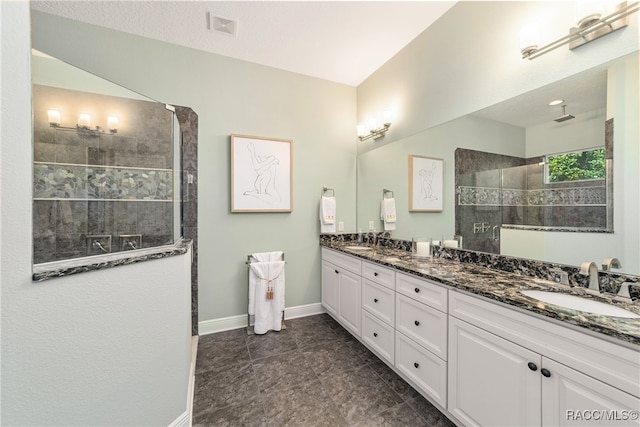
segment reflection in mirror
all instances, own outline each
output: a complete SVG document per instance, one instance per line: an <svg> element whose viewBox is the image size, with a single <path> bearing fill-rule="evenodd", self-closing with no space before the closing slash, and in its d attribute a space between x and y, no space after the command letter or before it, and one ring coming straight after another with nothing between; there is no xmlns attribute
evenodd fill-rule
<svg viewBox="0 0 640 427"><path fill-rule="evenodd" d="M38 52L32 54L34 163L33 168L33 264L161 246L174 243L180 234L179 204L180 200L179 141L175 140L175 114L164 105Z"/></svg>
<svg viewBox="0 0 640 427"><path fill-rule="evenodd" d="M580 265L583 261L592 260L599 264L607 257L618 257L624 267L616 272L640 275L639 227L633 216L639 213L638 197L627 196L640 193L638 181L638 54L634 53L608 64L604 64L496 105L367 152L358 157L358 227L365 231L372 220L377 231L382 229L380 218L380 189L394 189L398 211L394 238L409 240L416 235L438 239L462 233L463 248L570 265ZM407 168L409 154L444 159L444 207L442 213L409 212L406 208L408 187ZM548 155L602 148L605 144L605 178L558 183L547 183L548 165L544 162ZM473 213L456 216L456 210L466 205L476 205ZM548 102L562 98L562 103L551 107Z"/></svg>

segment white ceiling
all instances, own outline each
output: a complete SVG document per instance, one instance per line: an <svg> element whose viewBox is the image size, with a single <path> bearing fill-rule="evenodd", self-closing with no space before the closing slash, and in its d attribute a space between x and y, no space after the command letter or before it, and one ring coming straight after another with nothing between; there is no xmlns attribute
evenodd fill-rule
<svg viewBox="0 0 640 427"><path fill-rule="evenodd" d="M566 105L566 113L577 117L583 114L605 108L607 96L607 63L575 75L502 102L473 113L474 116L498 121L525 128L544 123L549 123L556 118L563 115L561 105L549 107L548 103L553 100L562 99Z"/></svg>
<svg viewBox="0 0 640 427"><path fill-rule="evenodd" d="M236 1L157 0L153 1L135 0L105 1L32 0L32 8L44 12L129 33L324 79L353 86L358 85L435 21L457 2L451 1ZM208 29L208 13L238 21L236 37Z"/></svg>

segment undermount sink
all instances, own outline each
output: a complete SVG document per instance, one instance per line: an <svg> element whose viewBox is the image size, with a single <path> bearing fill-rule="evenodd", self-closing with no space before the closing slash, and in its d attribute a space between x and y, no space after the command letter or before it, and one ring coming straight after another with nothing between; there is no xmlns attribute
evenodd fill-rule
<svg viewBox="0 0 640 427"><path fill-rule="evenodd" d="M371 247L361 246L346 246L345 249L354 250L372 250L372 248Z"/></svg>
<svg viewBox="0 0 640 427"><path fill-rule="evenodd" d="M626 318L640 318L640 315L616 306L578 296L563 293L543 291L533 290L520 290L522 294L540 301L558 306L593 314Z"/></svg>

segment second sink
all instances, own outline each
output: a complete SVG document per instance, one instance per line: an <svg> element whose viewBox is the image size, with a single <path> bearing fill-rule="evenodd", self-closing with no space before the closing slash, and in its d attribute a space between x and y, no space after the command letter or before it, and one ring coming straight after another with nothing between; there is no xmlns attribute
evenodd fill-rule
<svg viewBox="0 0 640 427"><path fill-rule="evenodd" d="M555 292L532 290L520 290L522 294L543 302L554 305L567 308L594 314L616 317L629 318L640 318L640 315L619 307L590 299L568 294Z"/></svg>

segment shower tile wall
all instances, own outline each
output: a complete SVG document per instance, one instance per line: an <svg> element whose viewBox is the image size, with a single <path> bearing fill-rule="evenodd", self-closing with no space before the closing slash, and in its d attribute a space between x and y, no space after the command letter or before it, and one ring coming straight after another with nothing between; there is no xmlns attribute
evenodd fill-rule
<svg viewBox="0 0 640 427"><path fill-rule="evenodd" d="M521 158L465 149L456 149L455 154L456 219L456 234L463 235L463 248L484 252L499 253L499 231L492 228L501 224L558 227L606 228L608 216L612 215L608 194L612 194L612 183L601 180L546 184L543 157ZM608 175L612 168L613 118L606 123L606 134L605 141Z"/></svg>
<svg viewBox="0 0 640 427"><path fill-rule="evenodd" d="M516 157L458 148L455 152L455 184L456 190L462 186L471 188L466 197L478 198L482 194L483 203L456 204L456 234L462 235L464 248L484 252L499 253L499 241L493 239L494 233L493 226L500 226L503 222L503 216L500 190L503 179L501 175L501 169L524 165L524 159ZM518 185L524 185L524 174L513 173L508 179L514 189ZM475 224L486 224L488 229L474 232ZM514 221L523 213L516 210L508 214L514 216ZM462 197L462 194L456 195Z"/></svg>
<svg viewBox="0 0 640 427"><path fill-rule="evenodd" d="M172 243L172 114L159 103L75 91L39 85L33 86L34 141L34 264L96 254L88 241L88 236L99 235L111 236L111 252L123 250L121 235L142 234L142 248ZM116 110L119 116L118 132L114 135L89 136L75 131L56 130L48 125L47 111L50 107L61 110L62 126L75 126L78 113L91 109L92 125L106 125L107 115Z"/></svg>
<svg viewBox="0 0 640 427"><path fill-rule="evenodd" d="M183 186L182 206L183 226L183 237L192 241L191 292L192 335L198 335L198 214L198 153L198 116L190 107L176 106L176 115L180 127L182 147L182 158Z"/></svg>

